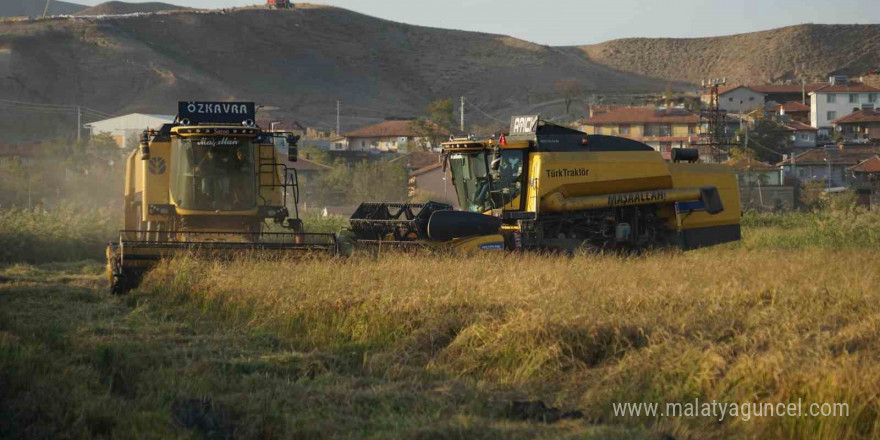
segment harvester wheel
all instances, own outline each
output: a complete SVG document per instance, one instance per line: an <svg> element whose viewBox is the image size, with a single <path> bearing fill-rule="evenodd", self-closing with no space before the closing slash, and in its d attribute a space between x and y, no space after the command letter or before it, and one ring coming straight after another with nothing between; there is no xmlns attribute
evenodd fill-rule
<svg viewBox="0 0 880 440"><path fill-rule="evenodd" d="M112 275L112 279L110 285L110 293L114 295L121 295L127 293L127 281L126 276L120 273L116 273Z"/></svg>

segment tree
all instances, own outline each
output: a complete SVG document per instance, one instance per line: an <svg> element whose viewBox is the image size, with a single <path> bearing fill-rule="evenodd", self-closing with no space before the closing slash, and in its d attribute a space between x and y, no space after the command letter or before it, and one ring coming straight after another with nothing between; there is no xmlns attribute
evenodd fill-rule
<svg viewBox="0 0 880 440"><path fill-rule="evenodd" d="M570 108L573 101L581 96L585 91L585 87L580 82L579 78L568 78L559 80L554 83L554 87L557 93L561 94L564 97L565 109L566 114L570 114Z"/></svg>
<svg viewBox="0 0 880 440"><path fill-rule="evenodd" d="M748 147L753 157L758 160L771 163L775 163L782 159L781 154L791 154L791 142L790 137L792 132L786 129L774 121L767 119L758 119L754 123L748 130ZM744 148L746 144L744 141Z"/></svg>
<svg viewBox="0 0 880 440"><path fill-rule="evenodd" d="M426 112L428 119L434 122L439 127L449 132L453 131L455 124L455 119L453 109L453 104L451 99L439 99L428 104L426 108Z"/></svg>
<svg viewBox="0 0 880 440"><path fill-rule="evenodd" d="M425 110L428 119L418 118L410 122L409 127L418 139L415 146L421 150L426 151L432 146L438 145L446 136L453 131L454 123L453 107L451 99L441 99L430 102Z"/></svg>

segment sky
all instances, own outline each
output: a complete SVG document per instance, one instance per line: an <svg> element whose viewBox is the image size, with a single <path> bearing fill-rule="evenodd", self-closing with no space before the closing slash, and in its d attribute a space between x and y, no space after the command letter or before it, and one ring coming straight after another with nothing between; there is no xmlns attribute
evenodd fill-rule
<svg viewBox="0 0 880 440"><path fill-rule="evenodd" d="M674 37L678 38L716 36L763 30L804 23L827 24L880 24L880 4L877 0L380 0L312 0L310 2L342 7L376 17L411 24L509 35L536 43L556 46L597 43L613 39L632 37ZM263 0L161 0L178 5L199 8L219 8L253 5ZM107 0L67 0L76 3L94 5ZM145 2L141 0L126 0L130 2Z"/></svg>

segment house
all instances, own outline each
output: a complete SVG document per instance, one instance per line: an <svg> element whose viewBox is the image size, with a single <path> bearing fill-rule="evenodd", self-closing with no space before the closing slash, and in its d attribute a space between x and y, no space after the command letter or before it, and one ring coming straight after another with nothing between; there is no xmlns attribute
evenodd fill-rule
<svg viewBox="0 0 880 440"><path fill-rule="evenodd" d="M759 107L763 107L765 102L764 94L753 89L750 87L742 85L722 88L718 91L719 108L731 113L744 113ZM707 94L702 94L701 99L705 107L710 105L711 95Z"/></svg>
<svg viewBox="0 0 880 440"><path fill-rule="evenodd" d="M134 148L138 146L140 133L146 129L151 129L158 130L165 124L175 121L175 116L167 115L133 113L131 114L93 122L85 125L85 128L90 129L90 134L95 135L103 133L111 135L120 148Z"/></svg>
<svg viewBox="0 0 880 440"><path fill-rule="evenodd" d="M443 168L439 162L411 171L409 175L410 196L419 201L432 201L451 204L455 209L459 209L459 205L454 185L453 186L452 178L448 171L444 172Z"/></svg>
<svg viewBox="0 0 880 440"><path fill-rule="evenodd" d="M765 210L786 210L794 208L794 187L783 185L782 174L779 168L773 165L750 158L734 159L723 162L734 169L737 177L741 203L744 209Z"/></svg>
<svg viewBox="0 0 880 440"><path fill-rule="evenodd" d="M317 177L322 173L333 169L329 166L303 157L298 157L296 162L291 162L287 160L286 154L282 155L281 163L288 167L296 170L296 174L299 186L299 196L300 200L308 201L313 199L318 190L317 184L318 182ZM292 196L288 194L287 206L292 210Z"/></svg>
<svg viewBox="0 0 880 440"><path fill-rule="evenodd" d="M859 204L870 207L880 205L880 156L875 155L848 169L854 178L853 185L855 189Z"/></svg>
<svg viewBox="0 0 880 440"><path fill-rule="evenodd" d="M758 85L748 86L753 90L763 94L765 101L774 101L778 103L799 102L808 106L810 105L810 98L809 94L817 89L826 85L826 83L811 83L809 84L786 84L778 85L774 84Z"/></svg>
<svg viewBox="0 0 880 440"><path fill-rule="evenodd" d="M842 116L849 114L855 109L861 109L864 105L870 107L877 106L880 95L880 89L875 88L861 83L851 82L845 77L831 77L828 84L811 92L811 100L810 125L818 129L820 138L829 136L833 121Z"/></svg>
<svg viewBox="0 0 880 440"><path fill-rule="evenodd" d="M829 186L848 186L854 181L849 169L867 159L877 154L877 151L873 148L862 146L847 146L842 144L838 146L813 149L794 155L794 158L787 158L776 165L783 171L783 178L797 177L800 181L822 181L829 182Z"/></svg>
<svg viewBox="0 0 880 440"><path fill-rule="evenodd" d="M805 124L810 124L810 107L798 101L790 101L783 104L777 105L774 109L776 115Z"/></svg>
<svg viewBox="0 0 880 440"><path fill-rule="evenodd" d="M858 109L847 115L831 121L832 126L837 130L842 133L845 139L861 139L865 140L880 139L880 110L872 108Z"/></svg>
<svg viewBox="0 0 880 440"><path fill-rule="evenodd" d="M646 143L661 152L667 152L672 148L686 147L697 140L701 118L697 115L681 108L659 109L651 107L620 107L579 121L580 130L588 134L599 134L625 137Z"/></svg>
<svg viewBox="0 0 880 440"><path fill-rule="evenodd" d="M349 132L343 134L349 151L377 153L388 152L406 152L409 144L414 143L421 144L430 149L436 147L440 140L448 138L450 133L430 121L424 123L435 136L429 136L417 127L414 119L398 119L394 118Z"/></svg>
<svg viewBox="0 0 880 440"><path fill-rule="evenodd" d="M390 160L389 163L398 164L404 167L408 173L433 165L440 164L440 154L438 153L427 151L413 151Z"/></svg>
<svg viewBox="0 0 880 440"><path fill-rule="evenodd" d="M289 132L304 137L307 130L297 121L283 120L257 120L256 123L261 129L268 131L278 131Z"/></svg>
<svg viewBox="0 0 880 440"><path fill-rule="evenodd" d="M781 122L782 129L791 132L790 138L792 147L796 149L811 149L817 147L817 129L801 122L793 120Z"/></svg>

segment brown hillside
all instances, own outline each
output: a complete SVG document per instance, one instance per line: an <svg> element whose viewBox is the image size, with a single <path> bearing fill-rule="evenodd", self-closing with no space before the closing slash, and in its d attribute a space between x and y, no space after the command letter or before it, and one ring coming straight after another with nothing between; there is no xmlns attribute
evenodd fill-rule
<svg viewBox="0 0 880 440"><path fill-rule="evenodd" d="M563 105L553 85L558 79L577 78L588 89L609 92L661 91L668 83L601 67L569 52L497 35L419 27L377 19L338 8L314 7L280 11L252 9L224 13L184 12L150 16L109 19L44 20L31 23L0 23L0 62L0 96L19 101L83 105L109 113L143 112L174 113L177 100L204 99L243 99L281 109L260 118L291 117L303 123L334 127L336 100L342 101L343 131L379 121L387 115L418 115L431 99L467 96L469 101L504 121L513 110L555 112ZM33 116L5 112L0 120L20 131ZM468 117L489 119L470 108Z"/></svg>
<svg viewBox="0 0 880 440"><path fill-rule="evenodd" d="M46 0L0 0L0 17L18 17L41 16L45 8ZM72 14L87 8L86 6L62 1L52 0L49 6L48 15Z"/></svg>
<svg viewBox="0 0 880 440"><path fill-rule="evenodd" d="M175 10L190 9L170 4L157 2L137 3L129 3L117 1L109 1L80 11L75 15L116 15L138 13L152 13L171 10Z"/></svg>
<svg viewBox="0 0 880 440"><path fill-rule="evenodd" d="M636 38L615 40L595 45L581 46L577 48L595 62L624 71L657 78L681 80L697 83L708 77L727 77L732 83L760 83L804 79L823 79L833 73L859 75L880 66L880 25L818 25L808 24L751 33L719 37L684 39L660 38Z"/></svg>

